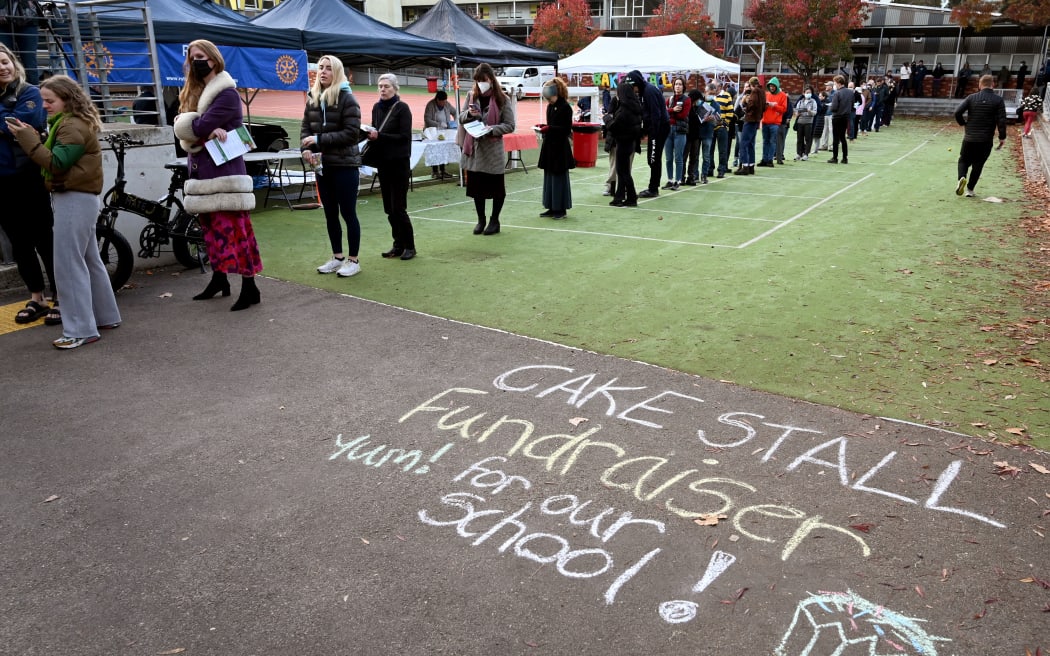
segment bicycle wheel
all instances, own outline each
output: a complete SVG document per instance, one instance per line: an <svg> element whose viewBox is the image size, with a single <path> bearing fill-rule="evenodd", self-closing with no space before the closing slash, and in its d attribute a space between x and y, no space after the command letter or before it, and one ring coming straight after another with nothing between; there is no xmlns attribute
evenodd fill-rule
<svg viewBox="0 0 1050 656"><path fill-rule="evenodd" d="M178 204L178 214L172 228L172 245L174 254L179 263L187 268L193 268L208 264L208 259L203 240L202 229L196 215L185 212L180 204Z"/></svg>
<svg viewBox="0 0 1050 656"><path fill-rule="evenodd" d="M134 261L134 253L130 245L124 236L112 228L102 225L96 225L96 232L101 258L108 271L112 287L116 292L127 283L133 271Z"/></svg>
<svg viewBox="0 0 1050 656"><path fill-rule="evenodd" d="M207 265L209 261L204 245L198 241L194 240L192 241L182 237L172 237L172 246L174 254L178 262L187 269L192 268L196 268L202 265Z"/></svg>

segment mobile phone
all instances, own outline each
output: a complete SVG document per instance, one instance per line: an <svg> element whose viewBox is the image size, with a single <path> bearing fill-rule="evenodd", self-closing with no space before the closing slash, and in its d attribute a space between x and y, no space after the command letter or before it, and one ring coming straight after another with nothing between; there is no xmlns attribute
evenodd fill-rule
<svg viewBox="0 0 1050 656"><path fill-rule="evenodd" d="M7 116L6 115L5 120L8 124L14 124L19 121L16 117L12 116Z"/></svg>

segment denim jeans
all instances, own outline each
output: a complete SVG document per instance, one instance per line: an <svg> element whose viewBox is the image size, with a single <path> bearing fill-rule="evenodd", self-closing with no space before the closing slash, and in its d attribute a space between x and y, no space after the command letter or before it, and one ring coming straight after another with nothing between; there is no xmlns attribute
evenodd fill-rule
<svg viewBox="0 0 1050 656"><path fill-rule="evenodd" d="M763 146L762 151L762 161L768 161L772 162L776 159L776 155L778 140L778 135L780 126L776 124L762 124L762 131Z"/></svg>
<svg viewBox="0 0 1050 656"><path fill-rule="evenodd" d="M687 133L685 129L679 129L674 126L672 126L664 148L668 182L685 180L684 162ZM676 169L678 175L674 175Z"/></svg>
<svg viewBox="0 0 1050 656"><path fill-rule="evenodd" d="M739 140L740 160L741 166L754 166L756 162L756 146L755 142L758 129L760 123L753 123L745 122L742 127Z"/></svg>

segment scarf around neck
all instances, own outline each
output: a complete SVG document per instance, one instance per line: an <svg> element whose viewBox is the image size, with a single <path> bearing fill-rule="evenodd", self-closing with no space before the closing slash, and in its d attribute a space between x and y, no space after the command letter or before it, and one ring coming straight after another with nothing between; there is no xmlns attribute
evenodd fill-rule
<svg viewBox="0 0 1050 656"><path fill-rule="evenodd" d="M53 151L56 140L58 128L64 117L64 113L59 113L48 119L48 135L44 143L44 147L49 151ZM42 177L49 182L53 177L52 173L46 168L41 167Z"/></svg>
<svg viewBox="0 0 1050 656"><path fill-rule="evenodd" d="M498 104L492 94L492 90L480 96L489 99L487 111L483 115L481 119L484 125L496 125L500 120L499 109ZM465 135L463 143L463 153L469 156L473 154L474 148L475 138L469 133ZM468 106L472 99L468 97Z"/></svg>

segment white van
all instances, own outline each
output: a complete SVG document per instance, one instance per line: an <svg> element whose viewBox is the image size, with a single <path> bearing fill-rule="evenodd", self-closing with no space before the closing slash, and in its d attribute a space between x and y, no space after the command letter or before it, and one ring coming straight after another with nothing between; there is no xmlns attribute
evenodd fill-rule
<svg viewBox="0 0 1050 656"><path fill-rule="evenodd" d="M502 75L497 76L497 80L506 94L515 96L518 100L528 97L540 97L543 83L555 76L555 68L551 66L508 66L503 69Z"/></svg>

